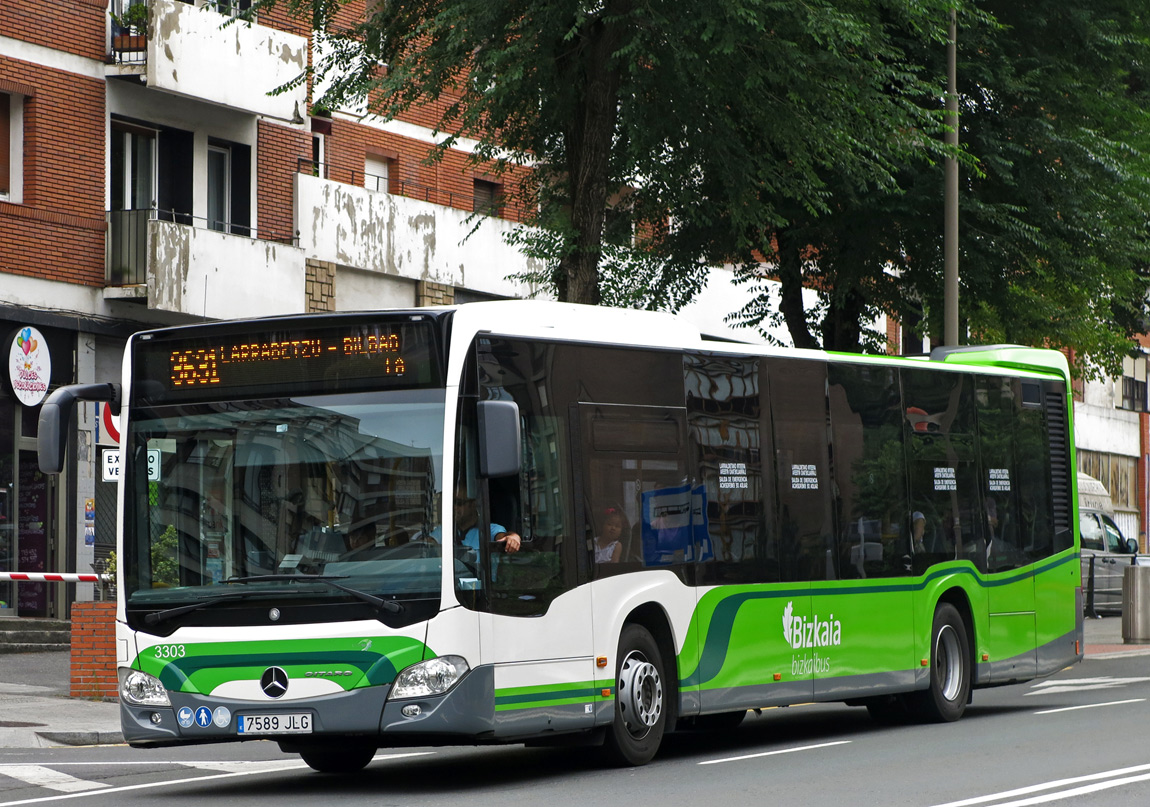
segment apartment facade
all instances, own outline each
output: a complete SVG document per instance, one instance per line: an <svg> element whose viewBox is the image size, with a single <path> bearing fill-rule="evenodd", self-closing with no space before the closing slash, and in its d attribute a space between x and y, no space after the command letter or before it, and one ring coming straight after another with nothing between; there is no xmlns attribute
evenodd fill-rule
<svg viewBox="0 0 1150 807"><path fill-rule="evenodd" d="M306 87L269 94L305 70L311 55L311 37L281 11L251 25L229 22L240 5L164 0L79 0L73 3L19 0L0 9L0 338L6 363L0 388L0 571L91 572L114 545L114 461L118 422L93 405L82 406L67 471L57 479L39 475L34 439L40 402L51 389L64 384L118 378L127 336L144 328L210 319L431 304L492 297L525 296L535 291L506 278L526 265L503 240L519 213L501 202L498 181L468 167L466 150L453 151L438 167L422 164L433 135L420 116L386 125L339 111L313 118ZM0 616L66 617L71 602L101 596L92 585L0 582ZM466 240L475 208L488 214Z"/></svg>

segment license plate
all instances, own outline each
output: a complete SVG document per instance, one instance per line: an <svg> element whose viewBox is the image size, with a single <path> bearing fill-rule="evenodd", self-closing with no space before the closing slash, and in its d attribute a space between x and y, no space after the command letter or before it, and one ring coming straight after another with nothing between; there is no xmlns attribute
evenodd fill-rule
<svg viewBox="0 0 1150 807"><path fill-rule="evenodd" d="M288 713L286 714L256 714L239 716L237 726L238 734L304 734L312 732L312 716L308 713Z"/></svg>

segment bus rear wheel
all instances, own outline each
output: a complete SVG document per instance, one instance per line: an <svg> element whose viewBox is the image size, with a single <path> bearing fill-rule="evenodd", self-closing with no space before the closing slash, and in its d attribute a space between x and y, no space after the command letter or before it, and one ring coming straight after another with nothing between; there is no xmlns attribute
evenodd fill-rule
<svg viewBox="0 0 1150 807"><path fill-rule="evenodd" d="M604 750L608 762L618 765L643 765L650 761L658 750L664 734L667 717L667 690L664 684L664 664L657 643L646 629L636 623L624 626L620 639L616 683L614 720L607 733Z"/></svg>
<svg viewBox="0 0 1150 807"><path fill-rule="evenodd" d="M961 717L969 700L971 689L971 664L970 641L965 624L957 610L951 603L939 603L935 613L932 628L930 667L930 684L927 690L915 693L915 705L917 714L924 720L931 722L953 722Z"/></svg>
<svg viewBox="0 0 1150 807"><path fill-rule="evenodd" d="M331 745L302 747L298 749L299 755L308 766L320 773L345 774L360 771L369 764L375 755L377 749L374 745L351 744L340 743Z"/></svg>

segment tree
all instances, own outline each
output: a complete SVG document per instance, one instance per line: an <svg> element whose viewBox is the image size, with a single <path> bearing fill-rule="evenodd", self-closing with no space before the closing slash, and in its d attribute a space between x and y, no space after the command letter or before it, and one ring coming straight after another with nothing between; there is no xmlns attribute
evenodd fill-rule
<svg viewBox="0 0 1150 807"><path fill-rule="evenodd" d="M985 0L967 8L959 34L959 79L962 149L977 162L966 169L960 203L961 313L974 340L1072 347L1089 355L1098 368L1113 371L1131 346L1130 335L1143 329L1149 259L1145 213L1150 189L1147 137L1150 133L1146 88L1147 24L1143 9L1134 1L1076 2ZM921 317L931 333L941 333L942 287L942 170L926 159L908 162L898 176L898 188L857 189L829 178L837 202L829 214L812 215L791 207L785 214L788 223L774 234L784 306L775 309L761 292L736 317L752 325L786 321L796 343L845 350L882 347L880 335L863 333L860 324L885 311L912 322ZM934 73L942 74L942 52L908 43L905 50ZM820 305L810 313L794 303L804 283L820 291ZM921 103L941 106L940 98L922 98ZM744 278L757 280L756 273L745 267Z"/></svg>
<svg viewBox="0 0 1150 807"><path fill-rule="evenodd" d="M549 266L541 280L566 301L673 307L695 293L707 263L752 259L763 246L765 234L785 223L784 209L826 213L833 202L828 176L851 186L894 190L896 170L915 154L937 154L941 149L936 109L906 101L933 93L902 47L904 42L943 41L946 0L704 0L687 4L665 0L503 0L379 0L361 20L331 0L257 0L252 12L280 2L310 21L328 56L315 66L316 76L331 79L323 104L332 108L365 101L385 119L418 105L438 111L438 130L447 135L439 153L464 136L478 142L473 159L503 172L515 164L532 166L515 191L533 215L516 237L520 247Z"/></svg>

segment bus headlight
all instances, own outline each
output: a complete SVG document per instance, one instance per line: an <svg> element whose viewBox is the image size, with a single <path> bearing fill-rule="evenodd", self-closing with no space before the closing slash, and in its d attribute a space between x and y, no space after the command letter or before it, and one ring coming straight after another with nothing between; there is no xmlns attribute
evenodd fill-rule
<svg viewBox="0 0 1150 807"><path fill-rule="evenodd" d="M458 656L449 655L417 663L403 670L397 677L390 693L390 698L403 698L424 697L443 694L458 682L469 670L466 660Z"/></svg>
<svg viewBox="0 0 1150 807"><path fill-rule="evenodd" d="M120 697L126 702L132 705L147 706L169 706L170 702L167 692L160 680L153 676L140 671L121 668L119 672L120 682Z"/></svg>

